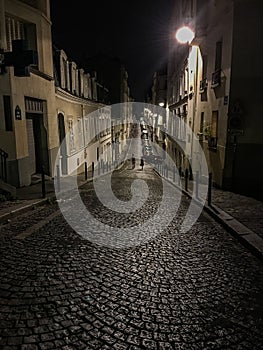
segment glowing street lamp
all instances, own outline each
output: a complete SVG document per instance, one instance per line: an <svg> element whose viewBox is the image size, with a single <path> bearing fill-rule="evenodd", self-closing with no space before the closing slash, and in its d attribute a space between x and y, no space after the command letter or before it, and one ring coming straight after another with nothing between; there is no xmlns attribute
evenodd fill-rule
<svg viewBox="0 0 263 350"><path fill-rule="evenodd" d="M189 43L194 39L195 35L195 34L191 28L187 26L182 26L184 27L179 28L176 33L175 36L178 42L183 43L181 44L188 43Z"/></svg>

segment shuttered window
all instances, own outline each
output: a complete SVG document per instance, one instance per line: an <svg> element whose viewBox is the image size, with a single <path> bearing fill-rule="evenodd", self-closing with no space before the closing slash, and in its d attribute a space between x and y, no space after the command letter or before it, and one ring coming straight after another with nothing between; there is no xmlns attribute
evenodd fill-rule
<svg viewBox="0 0 263 350"><path fill-rule="evenodd" d="M12 51L12 40L18 40L23 39L27 41L27 44L28 48L37 52L37 33L36 26L34 23L24 22L21 20L17 18L13 17L7 15L5 19L6 31L6 38L7 46L6 51ZM37 65L34 65L34 68L37 69Z"/></svg>
<svg viewBox="0 0 263 350"><path fill-rule="evenodd" d="M7 51L12 51L12 40L23 39L25 39L25 23L19 20L9 16L6 16L6 37L7 47Z"/></svg>

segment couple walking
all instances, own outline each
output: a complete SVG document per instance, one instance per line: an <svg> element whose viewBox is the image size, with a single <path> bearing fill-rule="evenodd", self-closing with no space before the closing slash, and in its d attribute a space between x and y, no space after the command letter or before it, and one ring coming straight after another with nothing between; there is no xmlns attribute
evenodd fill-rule
<svg viewBox="0 0 263 350"><path fill-rule="evenodd" d="M136 155L132 154L132 167L134 170L136 162L135 156ZM141 170L143 170L144 164L144 160L142 157L140 162Z"/></svg>

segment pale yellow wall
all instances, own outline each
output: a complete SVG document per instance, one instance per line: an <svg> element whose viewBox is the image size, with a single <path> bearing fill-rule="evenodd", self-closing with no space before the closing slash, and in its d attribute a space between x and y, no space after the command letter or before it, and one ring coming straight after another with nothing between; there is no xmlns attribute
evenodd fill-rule
<svg viewBox="0 0 263 350"><path fill-rule="evenodd" d="M102 104L90 102L83 99L77 98L74 97L69 94L65 93L62 92L62 97L61 94L56 94L55 100L56 108L56 124L57 122L57 117L59 113L63 113L64 117L66 132L68 131L68 122L67 122L69 118L73 120L74 122L74 126L77 122L78 117L83 119L84 116L87 116L94 111L98 109L103 107L103 105ZM57 131L58 129L58 123L57 125Z"/></svg>
<svg viewBox="0 0 263 350"><path fill-rule="evenodd" d="M57 133L54 133L55 97L54 81L50 81L31 73L30 77L14 77L13 67L8 67L6 74L0 76L0 95L11 95L11 108L13 127L13 132L6 132L4 124L3 102L1 97L0 108L0 130L0 146L9 153L9 160L20 159L28 156L28 149L26 123L25 108L25 96L47 101L47 110L44 114L44 122L48 132L48 150L58 147ZM38 10L27 5L20 1L12 0L0 1L1 13L1 30L0 34L1 38L1 47L6 48L5 34L4 25L4 15L5 13L36 25L39 70L44 73L52 77L53 75L52 49L50 20L42 13ZM22 116L22 120L15 120L15 108L17 105L21 108ZM48 1L43 0L41 6L48 6ZM49 11L45 10L49 17Z"/></svg>
<svg viewBox="0 0 263 350"><path fill-rule="evenodd" d="M8 154L8 160L12 160L15 159L16 154L15 153L15 137L14 132L10 131L8 132L0 130L0 148L7 152Z"/></svg>
<svg viewBox="0 0 263 350"><path fill-rule="evenodd" d="M83 140L83 145L80 145L78 138L78 133L77 124L79 117L82 121L82 128L84 128L84 117L86 117L91 113L104 106L101 104L89 102L79 98L72 96L69 94L60 90L60 93L57 93L55 98L56 110L56 115L54 125L54 131L57 135L58 140L58 114L62 113L64 117L66 135L69 131L69 119L73 121L74 132L75 150L70 154L69 141L67 138L67 156L68 170L69 172L73 171L76 167L77 161L81 164L86 160L90 166L91 162L97 162L96 156L97 148L103 147L99 140L95 142L88 147L86 147L85 142L85 134ZM83 172L83 166L78 170ZM85 159L85 153L87 156Z"/></svg>
<svg viewBox="0 0 263 350"><path fill-rule="evenodd" d="M21 109L22 115L22 121L18 120L14 125L14 129L16 137L16 155L17 159L22 158L28 156L27 135L25 124L26 113L25 112L25 96L31 97L47 101L47 115L44 114L45 125L48 129L48 148L50 149L58 146L57 137L54 133L54 126L53 117L55 113L54 97L55 91L54 86L54 82L46 80L36 75L31 73L30 77L15 77L13 74L13 69L11 66L10 71L11 78L12 100L12 112L14 117L15 106L16 108L17 104Z"/></svg>

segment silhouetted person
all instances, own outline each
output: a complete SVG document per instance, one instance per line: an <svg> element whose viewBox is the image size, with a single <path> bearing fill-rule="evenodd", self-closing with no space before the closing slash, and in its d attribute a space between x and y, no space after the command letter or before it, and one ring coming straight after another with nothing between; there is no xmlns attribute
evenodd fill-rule
<svg viewBox="0 0 263 350"><path fill-rule="evenodd" d="M140 162L141 170L143 170L144 164L144 160L142 157Z"/></svg>
<svg viewBox="0 0 263 350"><path fill-rule="evenodd" d="M136 161L134 154L132 154L132 167L134 170Z"/></svg>

